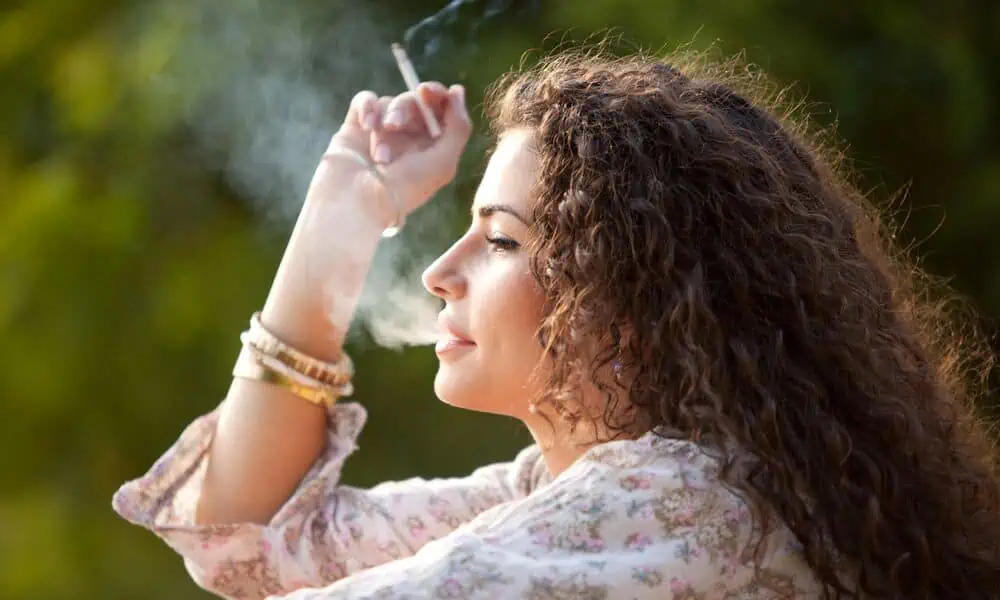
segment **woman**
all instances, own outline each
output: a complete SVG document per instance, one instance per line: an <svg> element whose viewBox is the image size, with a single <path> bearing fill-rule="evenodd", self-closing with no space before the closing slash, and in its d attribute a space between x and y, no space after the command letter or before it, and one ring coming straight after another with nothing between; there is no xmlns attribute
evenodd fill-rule
<svg viewBox="0 0 1000 600"><path fill-rule="evenodd" d="M123 487L115 499L116 511L162 537L182 555L197 583L226 597L353 598L825 598L1000 598L1000 495L988 439L971 418L970 394L956 375L967 370L978 346L942 327L944 317L915 284L914 271L887 251L867 205L808 140L715 72L638 57L617 60L563 53L498 83L491 99L491 117L499 140L472 205L472 226L423 276L427 290L443 299L436 394L453 406L513 416L523 421L537 441L509 463L485 466L467 478L387 483L365 491L336 483L366 415L358 405L325 403L348 387L340 347L381 230L425 202L452 178L471 129L461 88L426 84L418 91L443 125L441 138L429 139L410 92L390 99L358 93L315 178L262 312L246 336L231 388L220 409L196 421L146 476Z"/></svg>

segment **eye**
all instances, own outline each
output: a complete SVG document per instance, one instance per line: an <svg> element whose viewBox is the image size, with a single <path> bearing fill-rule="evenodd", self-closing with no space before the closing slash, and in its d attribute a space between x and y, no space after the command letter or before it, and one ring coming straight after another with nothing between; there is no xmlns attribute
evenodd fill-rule
<svg viewBox="0 0 1000 600"><path fill-rule="evenodd" d="M516 251L520 246L520 244L514 240L501 235L494 234L492 235L487 235L486 238L487 242L492 246L491 250L499 253Z"/></svg>

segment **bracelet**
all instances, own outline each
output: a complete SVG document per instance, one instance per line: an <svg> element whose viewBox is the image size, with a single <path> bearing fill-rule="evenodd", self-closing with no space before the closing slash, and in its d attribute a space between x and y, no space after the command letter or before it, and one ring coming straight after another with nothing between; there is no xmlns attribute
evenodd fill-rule
<svg viewBox="0 0 1000 600"><path fill-rule="evenodd" d="M348 355L343 351L337 363L329 363L312 357L286 344L264 328L260 321L260 311L251 316L249 329L241 334L241 340L259 355L270 357L287 367L293 372L321 385L336 389L341 389L348 385L354 373L353 363Z"/></svg>
<svg viewBox="0 0 1000 600"><path fill-rule="evenodd" d="M250 348L245 346L238 359L232 373L234 377L269 383L278 386L311 403L328 408L332 407L338 397L337 391L333 388L326 386L313 386L304 384L281 370L269 365L262 361L262 357L254 355Z"/></svg>
<svg viewBox="0 0 1000 600"><path fill-rule="evenodd" d="M383 230L382 237L387 238L393 237L399 233L405 224L405 210L400 200L389 185L382 172L378 170L375 164L358 151L342 146L330 146L324 154L322 158L342 157L350 159L362 166L372 174L381 184L385 189L396 209L396 218L390 225Z"/></svg>
<svg viewBox="0 0 1000 600"><path fill-rule="evenodd" d="M247 345L254 356L256 361L264 367L277 372L303 386L311 388L322 388L329 391L334 394L334 398L349 396L353 394L353 383L349 380L335 386L328 384L298 372L279 360L277 357L261 354L251 346Z"/></svg>

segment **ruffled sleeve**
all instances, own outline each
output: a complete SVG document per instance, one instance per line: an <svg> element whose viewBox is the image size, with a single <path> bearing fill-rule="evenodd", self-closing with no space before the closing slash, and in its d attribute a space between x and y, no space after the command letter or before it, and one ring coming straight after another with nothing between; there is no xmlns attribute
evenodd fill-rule
<svg viewBox="0 0 1000 600"><path fill-rule="evenodd" d="M288 594L299 588L325 586L356 573L413 555L429 542L444 537L494 506L526 496L548 475L537 446L528 447L511 462L482 467L466 477L428 480L417 478L381 484L366 490L339 484L340 471L346 458L357 448L356 441L367 415L359 404L341 402L332 409L329 420L329 443L294 493L268 524L194 525L194 516L206 462L218 419L217 410L194 421L174 444L142 478L126 483L114 496L113 507L122 517L155 533L184 558L186 567L198 585L226 598L252 599Z"/></svg>

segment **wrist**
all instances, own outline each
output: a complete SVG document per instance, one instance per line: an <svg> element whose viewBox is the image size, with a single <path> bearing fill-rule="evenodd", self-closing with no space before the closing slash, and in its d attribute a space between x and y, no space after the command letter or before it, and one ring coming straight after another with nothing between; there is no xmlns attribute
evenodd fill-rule
<svg viewBox="0 0 1000 600"><path fill-rule="evenodd" d="M272 294L266 301L259 318L262 325L276 337L286 344L310 356L323 361L334 362L339 358L344 339L345 333L333 325L326 310L320 306L308 307L299 302L286 302L281 294Z"/></svg>
<svg viewBox="0 0 1000 600"><path fill-rule="evenodd" d="M320 167L290 238L261 312L261 323L286 343L322 360L335 361L352 317L353 310L384 228L384 218L374 206L378 201L374 187L357 167L348 163Z"/></svg>
<svg viewBox="0 0 1000 600"><path fill-rule="evenodd" d="M397 222L401 215L387 185L366 167L346 154L329 153L324 155L317 168L307 194L304 213L317 210L324 212L335 212L351 224L351 239L375 232L376 238L388 227Z"/></svg>
<svg viewBox="0 0 1000 600"><path fill-rule="evenodd" d="M402 198L388 181L367 152L356 150L349 141L340 141L336 136L322 157L321 169L326 168L335 180L341 179L350 183L351 192L345 195L351 198L360 198L366 208L368 216L375 218L382 228L383 237L391 237L402 228L407 214Z"/></svg>

